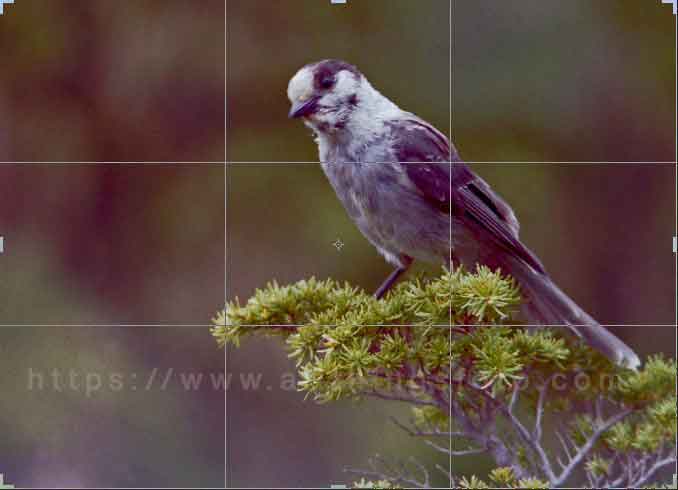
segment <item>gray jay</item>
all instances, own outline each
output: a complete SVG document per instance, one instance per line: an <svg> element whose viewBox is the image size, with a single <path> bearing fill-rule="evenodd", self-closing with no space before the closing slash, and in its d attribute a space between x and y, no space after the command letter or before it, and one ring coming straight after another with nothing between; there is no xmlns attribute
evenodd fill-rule
<svg viewBox="0 0 678 490"><path fill-rule="evenodd" d="M599 324L554 284L538 258L519 240L519 224L510 206L461 161L455 148L441 132L412 113L404 111L374 88L355 66L340 60L325 60L302 67L290 80L287 93L292 106L288 117L299 118L314 132L323 170L345 208L362 233L396 269L374 294L380 299L415 259L430 262L457 262L472 270L479 263L511 275L519 284L523 298L522 313L531 325L567 326L576 334L617 364L635 369L641 362L632 349Z"/></svg>

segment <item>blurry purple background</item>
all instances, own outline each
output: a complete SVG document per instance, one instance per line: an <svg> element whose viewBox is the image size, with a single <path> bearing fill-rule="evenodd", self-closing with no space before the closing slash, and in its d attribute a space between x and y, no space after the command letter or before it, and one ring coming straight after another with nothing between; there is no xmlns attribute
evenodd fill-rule
<svg viewBox="0 0 678 490"><path fill-rule="evenodd" d="M294 368L276 339L248 341L239 350L228 348L228 372L233 376L227 395L207 381L224 373L224 352L217 348L206 327L223 302L225 273L228 299L245 299L271 279L286 283L313 276L337 278L372 291L390 270L350 221L316 163L285 165L288 161L315 162L318 153L307 128L287 118L286 82L302 64L332 56L355 63L386 96L450 134L462 157L512 204L522 224L521 235L561 286L602 323L632 325L614 330L644 355L659 352L675 356L675 256L671 252L671 236L675 234L675 16L657 0L518 0L454 0L450 32L448 0L350 0L343 7L319 0L204 0L196 3L177 0L17 0L0 19L0 235L6 238L0 261L0 473L16 486L223 486L225 474L231 486L324 486L353 480L341 468L363 466L374 453L403 458L414 456L429 466L447 461L395 428L386 415L407 413L403 407L378 402L317 405L280 383ZM101 376L102 386L88 396L83 389L54 390L49 377L51 369ZM454 461L457 475L482 474L491 462L473 457ZM262 375L259 389L244 388L239 376ZM198 390L181 384L190 373L206 376ZM43 375L43 389L31 388L30 373ZM145 386L153 372L170 380ZM339 253L331 244L338 238L346 244ZM224 171L223 157L235 162Z"/></svg>

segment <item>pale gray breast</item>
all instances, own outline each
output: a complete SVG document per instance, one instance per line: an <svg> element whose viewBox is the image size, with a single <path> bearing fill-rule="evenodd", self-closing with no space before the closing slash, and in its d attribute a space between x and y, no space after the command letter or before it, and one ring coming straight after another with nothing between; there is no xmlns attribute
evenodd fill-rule
<svg viewBox="0 0 678 490"><path fill-rule="evenodd" d="M322 168L338 196L346 208L350 216L354 219L364 218L368 220L382 212L380 195L391 190L394 185L398 185L398 174L392 164L386 164L355 162L329 163L323 162Z"/></svg>
<svg viewBox="0 0 678 490"><path fill-rule="evenodd" d="M392 199L388 196L395 192L396 187L400 186L399 173L394 164L354 162L322 163L323 169L335 191L350 216L356 223L364 234L375 244L383 245L391 239L394 233L394 227L391 212Z"/></svg>
<svg viewBox="0 0 678 490"><path fill-rule="evenodd" d="M449 217L446 213L434 212L408 177L404 168L398 162L393 143L393 134L390 130L365 145L357 140L338 144L327 139L319 138L320 154L323 170L345 208L364 236L386 256L404 254L427 261L434 261L447 256L449 248Z"/></svg>
<svg viewBox="0 0 678 490"><path fill-rule="evenodd" d="M350 216L356 223L362 232L376 245L382 245L389 241L393 231L393 226L384 207L384 194L393 190L393 186L398 184L399 176L398 167L392 163L395 159L388 141L390 137L386 134L366 143L354 138L344 141L336 142L320 137L319 144L321 164L328 179Z"/></svg>
<svg viewBox="0 0 678 490"><path fill-rule="evenodd" d="M450 224L448 214L433 212L429 204L423 200L409 181L401 166L396 163L337 163L323 165L323 169L348 213L365 237L386 256L404 254L430 262L436 261L448 254Z"/></svg>

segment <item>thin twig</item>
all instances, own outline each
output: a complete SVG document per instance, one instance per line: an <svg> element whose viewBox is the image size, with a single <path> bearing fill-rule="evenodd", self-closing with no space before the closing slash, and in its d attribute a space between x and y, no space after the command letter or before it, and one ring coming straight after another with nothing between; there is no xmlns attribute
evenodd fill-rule
<svg viewBox="0 0 678 490"><path fill-rule="evenodd" d="M429 472L426 468L425 466L418 462L415 458L411 457L409 458L410 462L416 466L417 466L424 476L424 480L423 484L424 488L429 488L430 486L430 476Z"/></svg>
<svg viewBox="0 0 678 490"><path fill-rule="evenodd" d="M517 399L518 387L514 388L508 407L504 408L504 413L514 426L519 434L527 445L534 451L541 461L542 470L552 484L557 479L552 469L551 464L545 451L538 441L534 440L529 432L516 416L513 412Z"/></svg>
<svg viewBox="0 0 678 490"><path fill-rule="evenodd" d="M556 430L555 433L556 436L559 440L562 446L569 461L573 458L569 450L569 447L567 443L561 434L560 431ZM565 468L565 465L560 464Z"/></svg>
<svg viewBox="0 0 678 490"><path fill-rule="evenodd" d="M366 395L381 399L392 401L400 401L417 405L426 406L430 406L439 407L436 403L431 401L421 400L414 398L402 396L394 395L389 395L379 392L374 391L370 392L365 392Z"/></svg>
<svg viewBox="0 0 678 490"><path fill-rule="evenodd" d="M677 461L675 449L672 454L667 457L663 459L658 459L650 468L646 473L645 471L643 476L632 482L630 482L628 486L637 488L641 486L646 484L654 475L658 471L665 466L676 463Z"/></svg>
<svg viewBox="0 0 678 490"><path fill-rule="evenodd" d="M550 375L542 386L538 388L539 395L538 402L536 410L536 415L535 426L533 432L533 437L538 443L541 439L542 435L542 417L543 419L545 401L549 386L555 374Z"/></svg>
<svg viewBox="0 0 678 490"><path fill-rule="evenodd" d="M587 440L585 444L581 447L570 461L568 465L558 477L551 481L553 486L560 486L568 479L575 468L585 459L596 443L602 434L615 424L622 420L632 412L632 410L628 408L612 416L606 421L601 424Z"/></svg>
<svg viewBox="0 0 678 490"><path fill-rule="evenodd" d="M446 476L449 482L449 484L450 488L454 488L454 480L452 476L451 472L436 463L434 467Z"/></svg>

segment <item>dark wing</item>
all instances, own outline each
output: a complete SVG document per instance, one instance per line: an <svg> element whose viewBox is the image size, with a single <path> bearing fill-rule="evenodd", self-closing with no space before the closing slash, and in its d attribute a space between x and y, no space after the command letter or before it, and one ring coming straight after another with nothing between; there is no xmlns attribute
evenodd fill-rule
<svg viewBox="0 0 678 490"><path fill-rule="evenodd" d="M398 162L402 165L409 179L431 205L442 212L449 213L450 209L450 170L451 152L456 158L456 150L449 145L447 138L434 128L423 121L414 119L407 119L390 124L394 151Z"/></svg>
<svg viewBox="0 0 678 490"><path fill-rule="evenodd" d="M408 119L397 125L392 126L396 156L403 166L409 179L429 202L438 210L449 213L464 221L481 235L488 238L500 247L523 260L538 272L545 273L544 269L538 258L521 243L518 238L519 224L510 206L492 190L486 182L476 175L460 160L456 151L444 135L422 120Z"/></svg>
<svg viewBox="0 0 678 490"><path fill-rule="evenodd" d="M481 237L487 237L497 245L513 255L520 258L536 271L545 275L545 269L537 257L521 243L518 237L518 223L512 210L481 178L476 175L462 162L453 165L453 184L452 189L453 215L465 222L471 229L475 229Z"/></svg>
<svg viewBox="0 0 678 490"><path fill-rule="evenodd" d="M463 168L472 177L468 185L477 196L485 202L502 221L510 228L512 235L518 238L520 226L518 221L511 207L480 177L472 172L466 165L462 163Z"/></svg>

